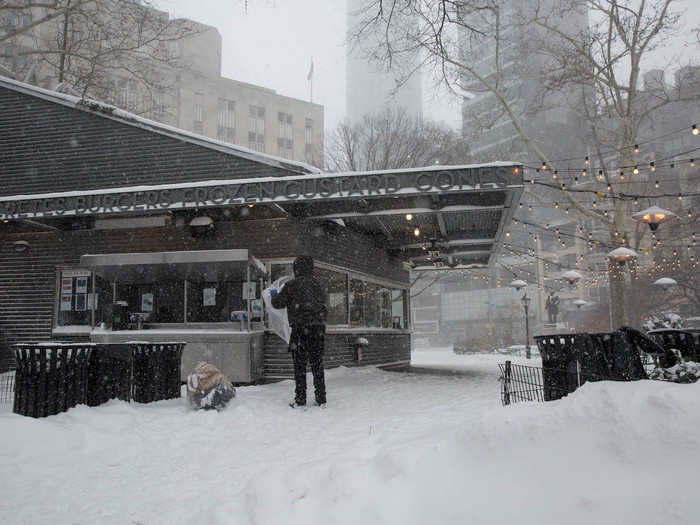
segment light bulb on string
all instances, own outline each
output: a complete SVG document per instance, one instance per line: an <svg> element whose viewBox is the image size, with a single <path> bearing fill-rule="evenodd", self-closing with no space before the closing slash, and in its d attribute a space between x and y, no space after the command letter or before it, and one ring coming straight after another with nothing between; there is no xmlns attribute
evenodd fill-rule
<svg viewBox="0 0 700 525"><path fill-rule="evenodd" d="M639 145L637 144L635 144L634 148L634 152L635 154L639 153L640 149L639 151Z"/></svg>
<svg viewBox="0 0 700 525"><path fill-rule="evenodd" d="M586 156L584 161L585 163L585 165L589 165L589 158L590 157Z"/></svg>
<svg viewBox="0 0 700 525"><path fill-rule="evenodd" d="M587 176L587 171L588 170L584 169L582 171L582 176L585 177Z"/></svg>
<svg viewBox="0 0 700 525"><path fill-rule="evenodd" d="M695 162L693 158L691 158L690 161L690 165L691 167L695 167Z"/></svg>
<svg viewBox="0 0 700 525"><path fill-rule="evenodd" d="M558 171L556 170L554 170L552 176L553 179L557 179L558 175Z"/></svg>
<svg viewBox="0 0 700 525"><path fill-rule="evenodd" d="M656 170L655 164L652 160L652 162L650 162L650 171L653 172Z"/></svg>
<svg viewBox="0 0 700 525"><path fill-rule="evenodd" d="M635 175L639 173L639 169L638 166L634 166L633 173L634 175L635 173Z"/></svg>
<svg viewBox="0 0 700 525"><path fill-rule="evenodd" d="M655 181L655 188L657 188L658 190L659 186L659 181L657 181L659 180Z"/></svg>
<svg viewBox="0 0 700 525"><path fill-rule="evenodd" d="M541 168L543 171L547 169L547 165L546 162L543 161L541 167Z"/></svg>
<svg viewBox="0 0 700 525"><path fill-rule="evenodd" d="M691 128L691 133L696 136L700 134L700 130L698 129L697 125L693 124Z"/></svg>

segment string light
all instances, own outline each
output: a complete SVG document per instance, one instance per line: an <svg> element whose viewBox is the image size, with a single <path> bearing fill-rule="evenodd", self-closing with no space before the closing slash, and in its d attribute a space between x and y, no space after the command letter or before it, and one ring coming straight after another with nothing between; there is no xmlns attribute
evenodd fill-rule
<svg viewBox="0 0 700 525"><path fill-rule="evenodd" d="M653 172L656 170L655 164L652 160L652 162L650 162L650 171Z"/></svg>
<svg viewBox="0 0 700 525"><path fill-rule="evenodd" d="M585 158L585 161L584 161L586 165L589 165L589 158L587 155Z"/></svg>
<svg viewBox="0 0 700 525"><path fill-rule="evenodd" d="M557 179L558 175L558 171L556 170L554 170L552 176L553 179Z"/></svg>
<svg viewBox="0 0 700 525"><path fill-rule="evenodd" d="M585 177L587 176L587 171L588 170L584 169L582 171L582 176Z"/></svg>
<svg viewBox="0 0 700 525"><path fill-rule="evenodd" d="M541 167L541 168L543 171L547 169L547 165L546 162L543 161Z"/></svg>
<svg viewBox="0 0 700 525"><path fill-rule="evenodd" d="M638 166L634 166L633 173L634 175L635 173L635 175L639 173L639 171Z"/></svg>
<svg viewBox="0 0 700 525"><path fill-rule="evenodd" d="M691 158L690 161L690 165L691 167L695 167L695 162L693 158Z"/></svg>
<svg viewBox="0 0 700 525"><path fill-rule="evenodd" d="M634 152L635 154L639 153L640 149L639 151L639 145L637 144L635 144L634 148Z"/></svg>
<svg viewBox="0 0 700 525"><path fill-rule="evenodd" d="M700 134L700 131L695 124L693 124L691 130L692 134L698 136L696 135Z"/></svg>

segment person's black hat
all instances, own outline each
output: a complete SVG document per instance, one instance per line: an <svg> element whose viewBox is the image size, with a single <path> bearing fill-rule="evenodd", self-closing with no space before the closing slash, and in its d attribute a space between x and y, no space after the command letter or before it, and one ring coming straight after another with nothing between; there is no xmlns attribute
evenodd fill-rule
<svg viewBox="0 0 700 525"><path fill-rule="evenodd" d="M310 256L298 256L293 264L293 268L295 276L298 277L304 275L312 275L314 264L313 258Z"/></svg>

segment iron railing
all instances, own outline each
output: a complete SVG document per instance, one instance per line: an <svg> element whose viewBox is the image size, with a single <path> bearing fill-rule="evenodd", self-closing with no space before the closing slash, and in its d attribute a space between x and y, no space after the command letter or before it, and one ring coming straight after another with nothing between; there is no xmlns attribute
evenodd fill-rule
<svg viewBox="0 0 700 525"><path fill-rule="evenodd" d="M14 400L15 378L15 370L0 373L0 405L5 405L11 409Z"/></svg>
<svg viewBox="0 0 700 525"><path fill-rule="evenodd" d="M587 372L576 362L572 366L565 368L546 368L527 365L512 364L510 360L498 365L502 374L499 379L501 383L501 398L503 406L521 402L541 402L559 399L574 391L586 382L610 379Z"/></svg>

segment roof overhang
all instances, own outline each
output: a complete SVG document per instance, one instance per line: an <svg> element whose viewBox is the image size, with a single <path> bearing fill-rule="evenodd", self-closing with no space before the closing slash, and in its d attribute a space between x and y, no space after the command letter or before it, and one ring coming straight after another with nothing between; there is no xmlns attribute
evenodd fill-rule
<svg viewBox="0 0 700 525"><path fill-rule="evenodd" d="M88 254L81 256L81 267L93 269L96 274L107 280L125 283L134 283L163 280L183 279L187 278L200 280L205 282L244 281L265 273L265 266L246 249L234 249L230 250L205 250L161 252L107 254L92 255Z"/></svg>
<svg viewBox="0 0 700 525"><path fill-rule="evenodd" d="M0 197L0 220L15 219L43 220L47 219L189 211L193 213L204 208L231 208L263 205L279 216L311 220L331 220L384 238L386 246L417 270L481 267L490 264L501 244L505 226L512 220L513 206L523 191L522 168L520 163L498 162L476 165L431 167L367 172L331 173L225 180L41 194Z"/></svg>

